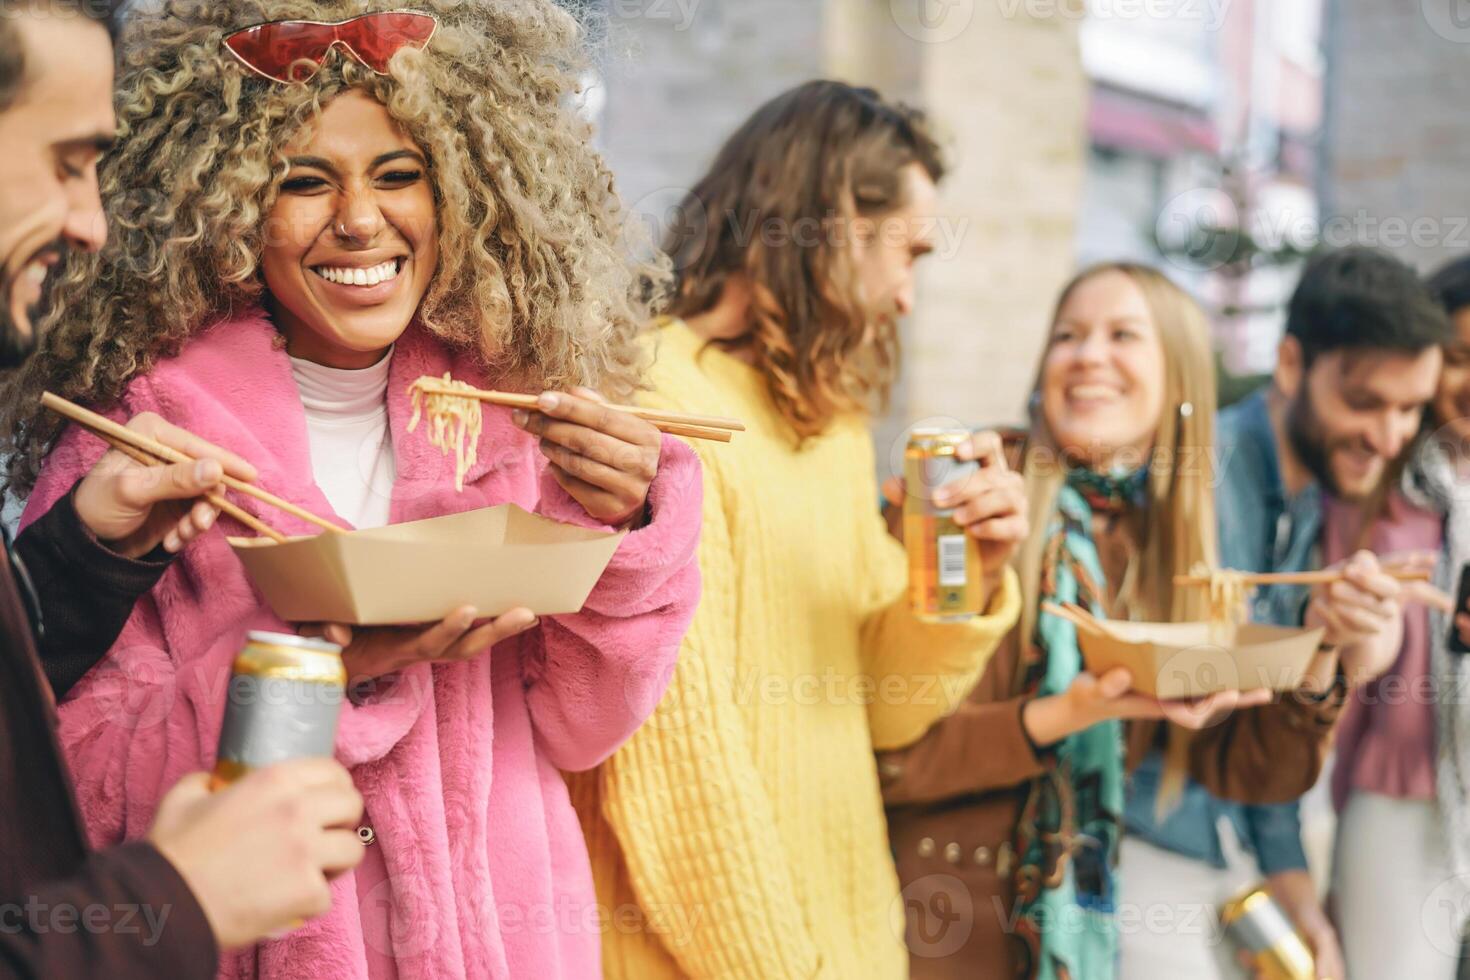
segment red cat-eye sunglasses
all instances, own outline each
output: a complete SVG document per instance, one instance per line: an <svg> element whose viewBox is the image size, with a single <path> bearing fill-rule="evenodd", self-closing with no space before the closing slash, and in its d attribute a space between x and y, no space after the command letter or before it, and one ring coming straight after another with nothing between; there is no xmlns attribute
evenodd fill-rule
<svg viewBox="0 0 1470 980"><path fill-rule="evenodd" d="M438 20L432 15L410 10L372 13L334 23L293 20L260 24L234 32L224 39L224 45L244 66L260 75L282 83L307 82L319 71L333 48L339 46L357 61L378 74L387 74L389 62L396 53L405 48L424 49L438 30Z"/></svg>

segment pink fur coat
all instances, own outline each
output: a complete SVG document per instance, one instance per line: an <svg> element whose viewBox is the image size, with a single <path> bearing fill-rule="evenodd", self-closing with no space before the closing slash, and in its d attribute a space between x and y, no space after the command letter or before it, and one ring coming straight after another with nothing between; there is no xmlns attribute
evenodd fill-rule
<svg viewBox="0 0 1470 980"><path fill-rule="evenodd" d="M461 977L583 980L600 975L598 917L585 846L559 770L588 770L610 755L652 711L665 686L700 592L695 556L702 507L699 463L687 446L666 436L650 500L651 523L626 538L580 614L553 617L471 662L410 667L359 705L344 705L336 750L365 799L386 874L370 898L387 909L390 964L402 980ZM213 765L230 662L250 629L287 630L257 595L221 532L197 540L137 608L108 658L86 677L61 707L61 732L92 841L100 847L146 834L161 795L183 775ZM304 413L278 333L258 311L210 328L130 385L115 418L151 411L247 458L259 468L259 485L322 515L333 511L312 478ZM488 387L474 364L414 325L401 338L392 357L388 409L397 469L390 519L397 523L511 502L562 522L597 525L550 477L533 439L512 426L504 410L487 408L478 457L461 495L454 491L452 462L430 446L422 430L408 435L410 382L444 373ZM366 980L370 973L355 873L334 881L332 911L288 936L223 958L221 976L319 980ZM72 427L49 458L27 510L27 521L43 513L103 454L100 441ZM310 526L235 494L237 502L287 533L312 533ZM249 534L228 518L220 518L225 533Z"/></svg>

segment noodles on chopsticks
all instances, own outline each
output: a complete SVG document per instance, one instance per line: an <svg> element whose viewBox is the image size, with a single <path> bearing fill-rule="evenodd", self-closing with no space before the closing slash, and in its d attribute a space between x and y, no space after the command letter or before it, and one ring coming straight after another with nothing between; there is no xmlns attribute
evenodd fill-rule
<svg viewBox="0 0 1470 980"><path fill-rule="evenodd" d="M1210 628L1212 636L1222 642L1234 628L1249 618L1249 600L1254 588L1247 582L1246 574L1236 570L1210 568L1200 563L1191 570L1192 575L1208 578Z"/></svg>
<svg viewBox="0 0 1470 980"><path fill-rule="evenodd" d="M440 378L423 376L409 387L413 410L408 429L411 433L426 413L431 424L429 435L431 443L446 453L453 451L456 457L456 490L462 492L467 471L475 464L477 442L482 430L482 403L529 412L540 412L540 400L537 395L483 390L456 380L448 372ZM745 424L738 419L715 416L679 413L637 406L603 404L604 409L646 420L661 432L684 438L729 443L734 432L744 432Z"/></svg>
<svg viewBox="0 0 1470 980"><path fill-rule="evenodd" d="M473 386L453 379L447 372L441 379L422 377L410 386L413 414L407 427L409 432L414 432L423 414L427 416L429 424L428 435L431 444L446 454L453 452L455 456L455 484L457 492L462 492L466 475L477 459L477 446L483 423L481 405L476 399L456 394L446 389L474 391Z"/></svg>

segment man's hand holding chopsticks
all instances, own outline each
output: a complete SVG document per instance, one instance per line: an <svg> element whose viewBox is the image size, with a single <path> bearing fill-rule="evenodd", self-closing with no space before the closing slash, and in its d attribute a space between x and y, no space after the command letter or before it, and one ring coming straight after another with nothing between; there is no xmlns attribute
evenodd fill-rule
<svg viewBox="0 0 1470 980"><path fill-rule="evenodd" d="M141 557L161 546L172 555L213 526L219 512L201 497L206 493L219 489L223 473L241 480L254 481L257 472L248 462L168 423L150 412L132 418L127 427L195 458L195 462L153 467L144 466L115 449L103 456L73 492L77 514L98 539L120 555L132 558Z"/></svg>
<svg viewBox="0 0 1470 980"><path fill-rule="evenodd" d="M1308 688L1323 691L1332 684L1339 657L1341 673L1350 685L1364 684L1385 673L1397 660L1402 642L1404 606L1413 601L1441 606L1447 599L1426 582L1400 582L1390 571L1433 571L1434 555L1405 555L1383 560L1369 551L1360 551L1332 568L1341 572L1341 579L1314 588L1305 618L1307 627L1325 626L1324 644L1328 647L1310 666L1306 680Z"/></svg>

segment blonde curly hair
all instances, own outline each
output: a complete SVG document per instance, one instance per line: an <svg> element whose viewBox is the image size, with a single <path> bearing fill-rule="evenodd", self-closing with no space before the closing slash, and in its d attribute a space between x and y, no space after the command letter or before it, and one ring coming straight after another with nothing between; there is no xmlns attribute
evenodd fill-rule
<svg viewBox="0 0 1470 980"><path fill-rule="evenodd" d="M100 406L116 403L130 380L175 351L199 329L261 303L265 289L260 272L264 225L288 166L282 148L337 95L352 88L370 92L426 154L438 212L440 266L418 313L423 325L452 345L479 350L488 368L527 386L560 388L583 383L624 398L640 385L649 350L640 340L666 287L667 265L639 235L640 222L625 220L608 168L589 145L590 128L574 104L586 58L583 27L550 0L414 0L414 8L437 15L441 25L428 50L397 53L388 76L378 76L348 57L335 54L308 84L284 85L253 76L224 51L221 39L244 26L286 19L334 21L403 5L357 0L168 0L129 16L121 37L117 103L120 143L100 165L99 180L112 235L99 255L75 255L53 288L65 301L45 320L43 346L8 384L0 401L0 431L11 433L10 488L27 492L61 426L38 407L44 389Z"/></svg>

